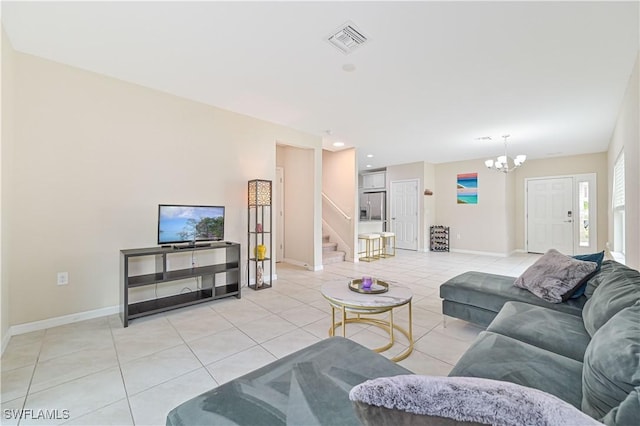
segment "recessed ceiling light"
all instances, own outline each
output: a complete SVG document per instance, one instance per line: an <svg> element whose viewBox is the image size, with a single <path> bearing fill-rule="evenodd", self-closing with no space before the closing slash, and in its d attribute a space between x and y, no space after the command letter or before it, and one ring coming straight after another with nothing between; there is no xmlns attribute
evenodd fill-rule
<svg viewBox="0 0 640 426"><path fill-rule="evenodd" d="M375 156L372 154L367 154L366 157L368 158L372 158Z"/></svg>
<svg viewBox="0 0 640 426"><path fill-rule="evenodd" d="M337 141L333 143L333 146L336 147L341 147L345 145L343 142Z"/></svg>
<svg viewBox="0 0 640 426"><path fill-rule="evenodd" d="M366 168L370 168L373 166L371 164L367 164L366 167Z"/></svg>

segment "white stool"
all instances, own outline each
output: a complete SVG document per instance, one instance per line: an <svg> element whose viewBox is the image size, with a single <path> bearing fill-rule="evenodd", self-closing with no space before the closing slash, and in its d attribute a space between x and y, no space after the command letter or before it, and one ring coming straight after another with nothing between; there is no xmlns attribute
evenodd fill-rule
<svg viewBox="0 0 640 426"><path fill-rule="evenodd" d="M359 234L358 238L359 244L362 239L365 243L365 250L357 252L360 260L369 262L380 258L381 252L381 243L380 245L381 238L379 234L375 234Z"/></svg>
<svg viewBox="0 0 640 426"><path fill-rule="evenodd" d="M381 240L381 251L380 256L385 258L395 256L396 241L395 232L382 232L379 233ZM389 251L387 251L387 246L391 247Z"/></svg>

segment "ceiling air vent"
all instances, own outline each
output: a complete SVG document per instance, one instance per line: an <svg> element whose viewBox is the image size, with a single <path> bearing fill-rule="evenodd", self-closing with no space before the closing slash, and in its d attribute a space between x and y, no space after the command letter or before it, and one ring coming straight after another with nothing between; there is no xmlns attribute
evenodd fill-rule
<svg viewBox="0 0 640 426"><path fill-rule="evenodd" d="M330 35L326 40L329 42L341 51L346 54L350 53L368 40L366 36L352 22L348 21Z"/></svg>

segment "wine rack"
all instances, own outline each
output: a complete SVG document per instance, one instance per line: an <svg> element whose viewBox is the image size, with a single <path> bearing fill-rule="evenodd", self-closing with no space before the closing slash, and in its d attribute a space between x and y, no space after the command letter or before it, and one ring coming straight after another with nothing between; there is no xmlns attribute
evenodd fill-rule
<svg viewBox="0 0 640 426"><path fill-rule="evenodd" d="M447 226L440 226L436 225L430 227L430 250L437 252L449 252L450 236L450 228Z"/></svg>

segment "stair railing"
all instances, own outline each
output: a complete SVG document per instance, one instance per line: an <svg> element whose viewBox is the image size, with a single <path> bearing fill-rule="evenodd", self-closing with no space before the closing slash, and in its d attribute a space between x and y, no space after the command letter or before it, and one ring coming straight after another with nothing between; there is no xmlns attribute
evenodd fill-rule
<svg viewBox="0 0 640 426"><path fill-rule="evenodd" d="M329 204L331 206L346 219L346 220L351 221L351 216L348 215L334 202L323 192L322 191L322 196Z"/></svg>

